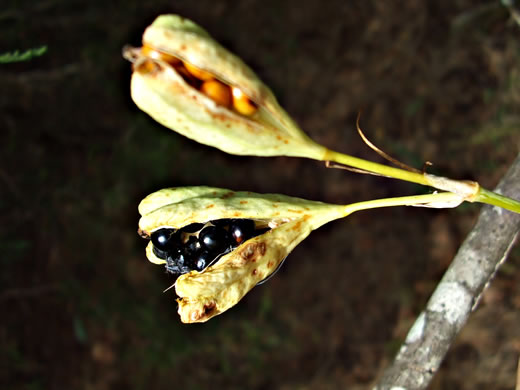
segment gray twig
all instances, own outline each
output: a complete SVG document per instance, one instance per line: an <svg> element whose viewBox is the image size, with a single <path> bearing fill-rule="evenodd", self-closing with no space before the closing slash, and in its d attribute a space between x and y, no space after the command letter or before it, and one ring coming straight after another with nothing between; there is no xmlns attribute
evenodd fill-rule
<svg viewBox="0 0 520 390"><path fill-rule="evenodd" d="M480 297L500 266L504 262L513 246L520 229L520 215L492 206L484 206L476 224L464 242L430 299L425 309L419 316L410 330L392 365L385 370L374 390L399 389L413 390L426 388L437 371L451 344L466 322L471 312L477 307ZM520 154L507 173L500 182L495 191L516 199L520 198Z"/></svg>

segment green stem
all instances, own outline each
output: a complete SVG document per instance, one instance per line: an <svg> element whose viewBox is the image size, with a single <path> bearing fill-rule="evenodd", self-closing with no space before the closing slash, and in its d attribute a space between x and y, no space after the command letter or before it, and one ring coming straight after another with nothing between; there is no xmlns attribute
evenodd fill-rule
<svg viewBox="0 0 520 390"><path fill-rule="evenodd" d="M332 161L341 164L384 176L420 184L425 185L430 185L430 182L425 178L424 174L410 171L373 162L362 159L330 150L327 150L323 158L324 161Z"/></svg>
<svg viewBox="0 0 520 390"><path fill-rule="evenodd" d="M475 201L492 205L497 206L520 214L520 202L515 200L496 193L487 190L481 187L479 193Z"/></svg>
<svg viewBox="0 0 520 390"><path fill-rule="evenodd" d="M458 206L463 200L459 195L448 192L444 192L442 193L438 193L423 195L407 196L403 197L387 198L360 202L351 204L344 206L344 217L345 217L357 211L378 208L396 206L420 206L437 208L454 207Z"/></svg>
<svg viewBox="0 0 520 390"><path fill-rule="evenodd" d="M336 152L328 149L321 160L332 161L341 164L384 176L432 187L443 191L447 191L456 194L465 201L483 203L501 207L520 214L520 201L512 199L482 188L475 182L448 179L430 174L426 174L410 171L373 162Z"/></svg>

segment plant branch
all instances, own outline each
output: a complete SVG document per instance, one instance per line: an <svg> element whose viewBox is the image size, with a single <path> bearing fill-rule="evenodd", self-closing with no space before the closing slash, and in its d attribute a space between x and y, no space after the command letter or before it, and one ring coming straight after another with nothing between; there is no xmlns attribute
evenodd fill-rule
<svg viewBox="0 0 520 390"><path fill-rule="evenodd" d="M322 159L325 161L329 161L337 163L360 170L386 177L393 178L432 187L444 191L455 193L463 197L465 201L489 204L498 206L520 214L520 201L503 196L480 187L480 185L476 182L460 180L455 180L430 174L384 165L327 149Z"/></svg>
<svg viewBox="0 0 520 390"><path fill-rule="evenodd" d="M476 309L482 294L502 263L506 260L520 230L520 215L509 212L497 207L485 206L481 212L476 224L462 245L449 268L433 293L425 309L418 317L391 366L386 369L374 390L383 390L395 388L414 389L425 389L437 371L451 344L466 322L471 312ZM507 196L520 197L520 154L495 190Z"/></svg>
<svg viewBox="0 0 520 390"><path fill-rule="evenodd" d="M465 200L455 193L446 192L423 195L417 195L401 197L387 198L373 200L360 202L347 205L344 208L344 216L347 216L357 211L384 207L403 206L410 206L436 208L449 208L456 207L462 203Z"/></svg>

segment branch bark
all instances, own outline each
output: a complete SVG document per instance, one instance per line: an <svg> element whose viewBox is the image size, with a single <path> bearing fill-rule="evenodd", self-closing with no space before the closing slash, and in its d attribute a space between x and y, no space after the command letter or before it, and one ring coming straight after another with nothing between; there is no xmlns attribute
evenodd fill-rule
<svg viewBox="0 0 520 390"><path fill-rule="evenodd" d="M471 312L476 309L483 292L494 276L500 266L506 259L514 244L520 228L520 215L495 207L485 205L482 210L475 226L469 234L430 299L425 309L419 316L411 328L392 365L385 370L374 390L398 389L403 390L425 389L433 378L454 339L466 322ZM516 199L520 198L520 154L494 191Z"/></svg>

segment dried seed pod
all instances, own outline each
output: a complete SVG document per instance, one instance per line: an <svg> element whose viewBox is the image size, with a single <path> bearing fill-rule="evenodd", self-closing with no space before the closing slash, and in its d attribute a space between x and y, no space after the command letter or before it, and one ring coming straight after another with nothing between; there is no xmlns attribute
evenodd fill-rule
<svg viewBox="0 0 520 390"><path fill-rule="evenodd" d="M163 53L179 58L184 62L210 74L216 79L231 87L238 88L248 100L251 105L237 105L236 111L217 104L211 99L185 82L175 69L166 62L144 56L140 50L125 47L123 55L135 63L131 84L132 99L139 107L163 125L201 143L213 146L231 154L265 156L282 155L306 157L322 160L328 150L310 139L279 105L271 91L242 60L231 53L211 38L207 32L195 23L176 15L161 15L144 31L143 44ZM140 66L139 62L146 61L158 61L162 64L153 73Z"/></svg>
<svg viewBox="0 0 520 390"><path fill-rule="evenodd" d="M155 231L165 228L178 229L195 222L199 223L230 218L254 219L270 227L269 231L242 242L240 246L221 257L218 261L201 272L193 271L180 276L174 285L179 299L179 313L183 322L203 322L235 305L246 293L276 270L278 266L299 242L306 238L311 231L332 220L343 217L345 213L345 206L333 205L274 194L257 194L249 192L238 192L208 187L187 187L161 190L146 197L139 206L140 215L139 228L142 234L149 236ZM146 249L147 258L153 263L164 264L165 260L158 258L153 251L153 245L150 241Z"/></svg>

